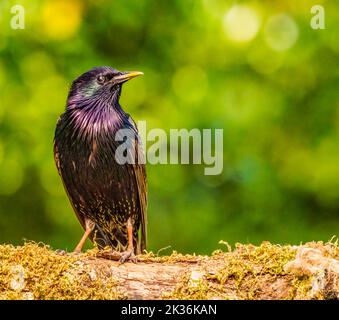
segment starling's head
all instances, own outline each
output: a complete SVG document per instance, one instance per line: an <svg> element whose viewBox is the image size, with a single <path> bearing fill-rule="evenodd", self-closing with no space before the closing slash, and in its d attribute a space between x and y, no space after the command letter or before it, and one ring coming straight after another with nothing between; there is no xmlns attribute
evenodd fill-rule
<svg viewBox="0 0 339 320"><path fill-rule="evenodd" d="M110 67L95 67L83 74L75 80L73 82L69 93L68 100L68 105L75 103L84 99L105 100L109 102L117 101L121 93L121 88L123 83L135 77L144 74L141 72L136 71L130 72L122 72Z"/></svg>

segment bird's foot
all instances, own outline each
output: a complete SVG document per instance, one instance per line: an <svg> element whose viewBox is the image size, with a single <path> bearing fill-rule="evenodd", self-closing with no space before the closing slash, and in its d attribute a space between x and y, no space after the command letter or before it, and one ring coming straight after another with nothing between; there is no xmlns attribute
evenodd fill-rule
<svg viewBox="0 0 339 320"><path fill-rule="evenodd" d="M134 250L127 250L121 253L121 258L120 256L119 262L122 264L128 261L130 261L134 263L138 262L137 261L137 258L135 254L134 255Z"/></svg>

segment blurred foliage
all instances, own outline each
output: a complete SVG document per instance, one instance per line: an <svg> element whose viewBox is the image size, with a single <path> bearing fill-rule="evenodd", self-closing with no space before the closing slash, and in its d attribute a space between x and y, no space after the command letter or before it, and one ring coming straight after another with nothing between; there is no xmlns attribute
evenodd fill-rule
<svg viewBox="0 0 339 320"><path fill-rule="evenodd" d="M10 1L0 0L0 242L21 243L23 238L46 242L55 247L72 249L83 233L70 206L55 168L52 151L52 143L56 121L63 110L70 83L75 77L94 66L110 65L122 70L140 69L146 75L125 85L121 100L123 107L137 120L146 120L148 128L224 128L224 170L220 176L203 176L203 165L148 165L149 193L149 249L156 251L169 245L174 249L186 252L211 252L221 238L230 242L259 242L266 240L282 243L329 239L339 231L339 62L339 2L330 0L236 1L208 0L175 0L169 1L133 0L127 1L81 0ZM310 27L311 7L316 4L324 4L326 15L326 30L314 30ZM10 28L11 8L15 4L24 5L26 16L24 31Z"/></svg>

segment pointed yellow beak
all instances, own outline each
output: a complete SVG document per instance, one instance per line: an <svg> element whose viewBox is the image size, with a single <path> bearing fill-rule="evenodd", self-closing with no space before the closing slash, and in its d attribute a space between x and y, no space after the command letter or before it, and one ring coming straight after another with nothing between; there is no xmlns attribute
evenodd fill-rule
<svg viewBox="0 0 339 320"><path fill-rule="evenodd" d="M137 71L133 71L129 72L125 72L121 75L117 76L113 78L116 83L120 83L125 82L131 79L144 74L143 72Z"/></svg>

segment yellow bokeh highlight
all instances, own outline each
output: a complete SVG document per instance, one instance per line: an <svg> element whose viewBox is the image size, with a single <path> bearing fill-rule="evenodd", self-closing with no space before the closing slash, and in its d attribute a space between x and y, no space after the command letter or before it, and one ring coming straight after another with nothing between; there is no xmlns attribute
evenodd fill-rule
<svg viewBox="0 0 339 320"><path fill-rule="evenodd" d="M73 37L77 32L82 22L83 8L82 2L77 0L50 0L46 1L42 8L42 30L48 39L49 38L55 40L64 40Z"/></svg>
<svg viewBox="0 0 339 320"><path fill-rule="evenodd" d="M261 24L261 20L257 11L249 6L245 5L234 5L231 9L227 11L224 17L223 24L224 29L225 33L229 39L235 42L249 42L255 38L259 30Z"/></svg>
<svg viewBox="0 0 339 320"><path fill-rule="evenodd" d="M298 27L296 23L292 17L286 14L279 14L270 17L265 27L265 41L268 46L275 51L279 51L278 52L287 50L294 46L297 40L299 35L299 31Z"/></svg>

